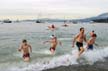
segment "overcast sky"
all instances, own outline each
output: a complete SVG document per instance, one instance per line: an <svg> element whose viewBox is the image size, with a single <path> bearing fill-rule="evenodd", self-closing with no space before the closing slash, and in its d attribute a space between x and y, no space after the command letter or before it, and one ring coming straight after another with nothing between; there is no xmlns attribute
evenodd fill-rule
<svg viewBox="0 0 108 71"><path fill-rule="evenodd" d="M93 16L95 16L102 13L108 12L108 0L0 0L0 19L10 18L11 19L30 19L28 18L32 19L37 18L37 15L42 17L43 18L65 18L63 17L68 18L83 18Z"/></svg>

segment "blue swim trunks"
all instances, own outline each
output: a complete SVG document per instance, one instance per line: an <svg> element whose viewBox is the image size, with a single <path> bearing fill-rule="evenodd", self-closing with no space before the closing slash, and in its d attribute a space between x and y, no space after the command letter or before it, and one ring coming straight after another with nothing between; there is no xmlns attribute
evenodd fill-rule
<svg viewBox="0 0 108 71"><path fill-rule="evenodd" d="M88 45L88 49L91 50L93 50L93 45Z"/></svg>

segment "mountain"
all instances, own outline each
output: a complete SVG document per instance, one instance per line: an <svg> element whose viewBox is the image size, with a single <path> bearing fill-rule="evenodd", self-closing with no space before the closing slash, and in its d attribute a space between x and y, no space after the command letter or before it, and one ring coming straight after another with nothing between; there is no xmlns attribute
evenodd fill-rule
<svg viewBox="0 0 108 71"><path fill-rule="evenodd" d="M100 15L97 17L104 18L108 18L108 13L105 13Z"/></svg>
<svg viewBox="0 0 108 71"><path fill-rule="evenodd" d="M44 18L31 20L22 20L25 21L30 21L35 22L39 20L41 20L41 22L62 22L66 21L75 23L76 24L82 22L93 22L104 23L108 23L108 13L104 13L93 17L81 19L54 19Z"/></svg>
<svg viewBox="0 0 108 71"><path fill-rule="evenodd" d="M108 23L108 13L104 13L97 16L88 18L83 19L79 19L75 21L84 22L92 22L90 21L94 22L103 23Z"/></svg>
<svg viewBox="0 0 108 71"><path fill-rule="evenodd" d="M92 20L93 22L104 23L108 23L108 13L104 13L104 14L99 15Z"/></svg>

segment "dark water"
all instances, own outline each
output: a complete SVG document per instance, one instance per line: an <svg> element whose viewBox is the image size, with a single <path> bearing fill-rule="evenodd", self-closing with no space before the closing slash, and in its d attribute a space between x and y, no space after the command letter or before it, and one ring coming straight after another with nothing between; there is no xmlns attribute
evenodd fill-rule
<svg viewBox="0 0 108 71"><path fill-rule="evenodd" d="M92 65L80 65L82 64L77 65L63 66L51 69L43 70L44 71L108 71L108 59L107 57L103 63L103 61L99 61L95 63Z"/></svg>

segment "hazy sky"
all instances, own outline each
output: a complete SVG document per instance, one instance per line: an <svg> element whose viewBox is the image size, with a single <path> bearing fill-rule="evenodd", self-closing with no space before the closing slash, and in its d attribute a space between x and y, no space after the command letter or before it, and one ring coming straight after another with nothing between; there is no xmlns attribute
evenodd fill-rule
<svg viewBox="0 0 108 71"><path fill-rule="evenodd" d="M28 18L33 19L38 17L36 16L41 16L41 18L65 18L63 17L68 18L83 18L93 16L95 16L102 13L108 12L108 0L0 0L0 19L10 18L11 19L30 19Z"/></svg>

